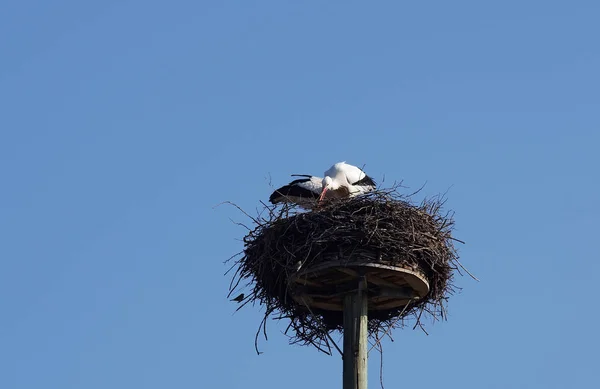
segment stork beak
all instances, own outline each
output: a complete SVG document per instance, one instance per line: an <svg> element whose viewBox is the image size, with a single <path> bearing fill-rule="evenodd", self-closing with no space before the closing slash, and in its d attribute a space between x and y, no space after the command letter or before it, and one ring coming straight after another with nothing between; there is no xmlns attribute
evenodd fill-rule
<svg viewBox="0 0 600 389"><path fill-rule="evenodd" d="M328 190L325 186L322 191L319 197L318 201L319 203L322 202L326 192Z"/></svg>

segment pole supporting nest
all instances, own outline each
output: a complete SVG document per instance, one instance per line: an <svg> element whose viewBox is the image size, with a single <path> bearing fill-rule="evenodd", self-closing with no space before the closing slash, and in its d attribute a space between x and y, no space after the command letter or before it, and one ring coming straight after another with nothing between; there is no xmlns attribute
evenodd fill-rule
<svg viewBox="0 0 600 389"><path fill-rule="evenodd" d="M344 317L343 324L344 329L343 332L344 341L343 346L343 389L367 389L367 357L368 353L367 349L368 301L366 276L360 276L358 283L358 288L344 296L343 307L343 313Z"/></svg>

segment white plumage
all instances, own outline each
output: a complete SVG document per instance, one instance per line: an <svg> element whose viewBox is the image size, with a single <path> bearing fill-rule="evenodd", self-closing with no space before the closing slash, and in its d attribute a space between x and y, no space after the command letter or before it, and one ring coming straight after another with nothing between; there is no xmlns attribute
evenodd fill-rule
<svg viewBox="0 0 600 389"><path fill-rule="evenodd" d="M307 209L311 209L318 205L322 199L352 197L373 190L376 185L373 179L358 167L342 162L335 164L324 173L324 178L308 175L294 175L304 177L297 179L282 187L274 191L270 196L269 201L274 204L282 202L288 202L295 203Z"/></svg>

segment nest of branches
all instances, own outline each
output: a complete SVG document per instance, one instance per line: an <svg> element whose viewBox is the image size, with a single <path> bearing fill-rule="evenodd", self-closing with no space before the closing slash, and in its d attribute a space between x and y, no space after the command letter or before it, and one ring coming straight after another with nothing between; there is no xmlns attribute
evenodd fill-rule
<svg viewBox="0 0 600 389"><path fill-rule="evenodd" d="M314 346L329 354L334 343L330 333L343 329L343 312L308 307L292 298L291 280L297 273L326 262L334 254L339 258L345 256L367 262L376 262L385 257L386 263L417 271L427 279L429 290L425 296L401 306L385 310L369 311L368 326L369 335L376 346L384 336L391 336L391 330L409 323L424 329L422 318L445 319L447 298L457 290L453 284L453 272L463 270L453 243L458 240L452 237L454 222L452 213L443 211L444 196L428 199L416 204L393 188L389 190L378 190L353 198L330 201L313 211L303 212L293 206L265 206L255 218L244 212L255 223L244 238L244 251L231 259L236 261L231 268L237 268L230 285L230 296L245 291L240 308L249 303L259 303L266 308L264 317L258 328L255 345L261 332L267 337L266 325L268 317L289 321L286 331L291 343ZM357 256L356 251L366 254Z"/></svg>

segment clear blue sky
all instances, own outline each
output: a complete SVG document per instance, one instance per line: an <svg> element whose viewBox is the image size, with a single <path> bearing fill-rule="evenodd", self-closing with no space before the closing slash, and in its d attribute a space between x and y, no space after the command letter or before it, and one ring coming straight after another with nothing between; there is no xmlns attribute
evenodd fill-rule
<svg viewBox="0 0 600 389"><path fill-rule="evenodd" d="M241 249L242 230L228 219L245 220L233 208L212 206L227 199L251 210L269 195L268 175L276 185L288 182L290 172L320 174L337 160L362 165L378 180L402 180L414 190L427 181L426 196L449 190L447 207L456 210L457 237L468 242L461 249L463 263L482 280L478 283L464 277L457 280L464 291L450 300L450 321L429 326L430 335L410 330L395 332L395 342L385 343L384 371L386 388L548 388L591 387L597 384L598 313L597 291L598 257L600 106L600 3L592 1L381 1L377 2L339 1L9 1L0 6L0 387L9 389L50 388L272 388L341 387L341 358L324 356L311 349L287 345L282 324L271 323L269 342L261 342L262 356L256 356L252 339L263 313L258 306L234 314L235 304L228 302L224 260ZM370 387L379 387L379 357L371 358Z"/></svg>

